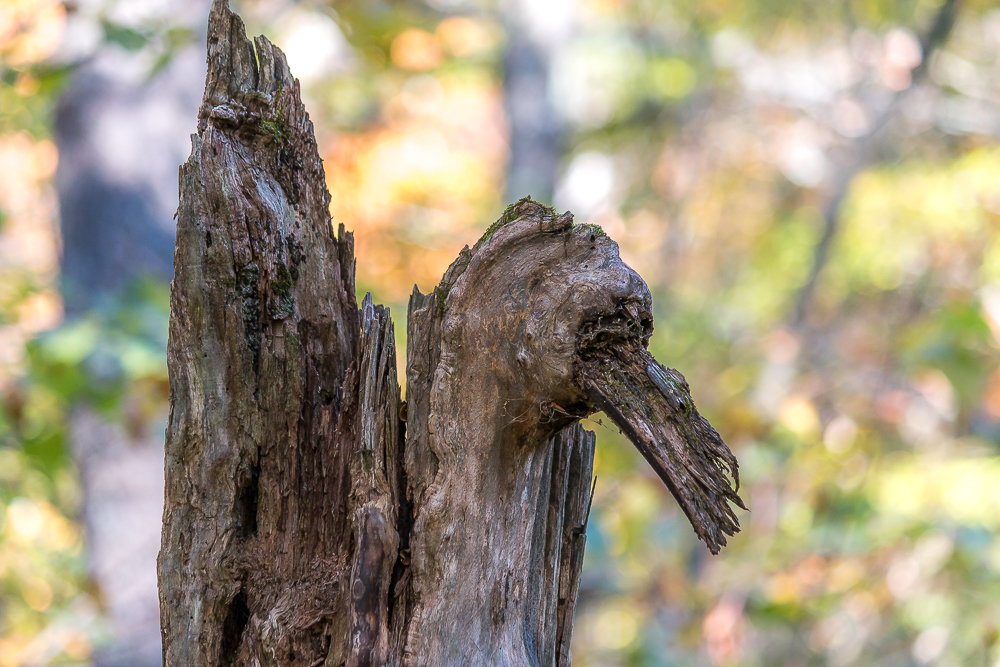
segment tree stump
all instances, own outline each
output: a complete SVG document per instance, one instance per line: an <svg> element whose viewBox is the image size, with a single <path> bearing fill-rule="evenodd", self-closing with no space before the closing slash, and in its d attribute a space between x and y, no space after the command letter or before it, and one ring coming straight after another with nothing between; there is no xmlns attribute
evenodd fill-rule
<svg viewBox="0 0 1000 667"><path fill-rule="evenodd" d="M316 667L362 666L567 665L592 489L593 436L578 420L602 408L634 442L681 503L696 531L714 553L739 526L729 503L740 506L736 460L695 408L682 375L655 362L645 349L652 327L650 294L640 277L618 259L618 246L601 231L525 198L511 206L472 249L465 248L431 295L414 290L408 313L407 403L400 401L393 326L388 310L366 298L359 310L355 298L353 240L343 227L333 236L324 177L310 121L282 53L261 36L252 43L225 0L216 0L210 15L208 79L191 157L183 164L168 354L172 400L166 447L166 501L159 571L165 666L262 665Z"/></svg>

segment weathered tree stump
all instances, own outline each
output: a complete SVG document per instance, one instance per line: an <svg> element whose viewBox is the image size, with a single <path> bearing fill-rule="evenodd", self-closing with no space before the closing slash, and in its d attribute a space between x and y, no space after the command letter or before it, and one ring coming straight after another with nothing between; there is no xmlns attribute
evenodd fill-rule
<svg viewBox="0 0 1000 667"><path fill-rule="evenodd" d="M697 414L681 374L659 365L644 349L652 329L650 295L642 279L619 259L617 245L600 231L525 198L510 207L473 248L464 250L432 294L413 293L408 316L407 402L401 404L389 311L366 298L359 311L355 299L353 241L344 228L332 235L327 191L313 131L282 53L261 36L252 45L225 0L216 0L210 17L208 80L191 157L182 168L168 360L171 377L171 412L166 443L166 502L159 570L165 665L175 667L234 665L349 666L566 665L590 504L594 438L578 420L602 408L634 442L678 499L698 534L714 553L739 528L729 502L743 507L726 473L738 484L736 460L709 424Z"/></svg>

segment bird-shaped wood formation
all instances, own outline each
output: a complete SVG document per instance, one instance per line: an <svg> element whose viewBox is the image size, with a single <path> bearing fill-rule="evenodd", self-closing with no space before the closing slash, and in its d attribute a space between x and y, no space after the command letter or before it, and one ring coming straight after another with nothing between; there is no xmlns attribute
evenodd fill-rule
<svg viewBox="0 0 1000 667"><path fill-rule="evenodd" d="M657 363L646 350L652 326L650 293L642 279L620 260L617 245L602 232L526 198L511 206L473 247L464 250L432 293L411 296L407 327L407 402L401 403L393 325L387 308L355 298L353 238L342 226L334 236L330 215L331 201L310 120L283 54L263 37L251 42L225 0L214 0L208 27L208 79L190 159L182 166L168 356L171 409L166 440L166 493L159 573L165 667L274 666L288 667L453 666L565 667L570 664L570 640L591 499L594 435L581 427L580 419L602 409L635 444L680 503L699 536L714 554L737 529L737 462L713 428L697 413L682 375Z"/></svg>

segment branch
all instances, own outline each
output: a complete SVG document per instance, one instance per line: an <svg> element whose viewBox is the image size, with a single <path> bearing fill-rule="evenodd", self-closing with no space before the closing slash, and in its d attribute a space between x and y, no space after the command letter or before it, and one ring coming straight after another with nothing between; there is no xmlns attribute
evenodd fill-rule
<svg viewBox="0 0 1000 667"><path fill-rule="evenodd" d="M840 211L854 177L870 164L871 153L876 138L898 112L902 102L915 85L925 77L930 59L934 51L947 41L955 22L958 0L946 0L939 10L930 28L920 41L923 56L921 62L913 71L911 85L902 91L896 93L892 101L875 121L868 132L855 140L853 156L835 177L830 197L823 209L823 234L815 249L813 262L808 279L799 292L791 322L791 328L800 328L804 322L820 275L828 261L832 242L840 228Z"/></svg>

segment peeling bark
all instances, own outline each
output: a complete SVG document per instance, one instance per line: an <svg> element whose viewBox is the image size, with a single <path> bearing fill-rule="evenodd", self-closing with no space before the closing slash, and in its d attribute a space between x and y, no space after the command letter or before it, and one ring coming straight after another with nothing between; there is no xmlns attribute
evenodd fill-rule
<svg viewBox="0 0 1000 667"><path fill-rule="evenodd" d="M738 525L728 502L743 506L724 472L737 479L735 458L695 409L682 377L657 365L644 349L651 330L649 290L601 231L525 198L510 207L472 249L465 248L432 294L412 293L408 312L407 404L400 403L393 326L388 310L365 299L359 311L354 298L353 237L331 232L328 195L310 123L281 52L259 37L252 46L224 0L216 0L210 20L208 81L191 158L182 168L170 335L171 413L167 436L166 503L159 570L166 667L233 665L446 667L462 665L569 666L570 641L592 493L593 437L578 420L603 407L655 466L713 552Z"/></svg>

